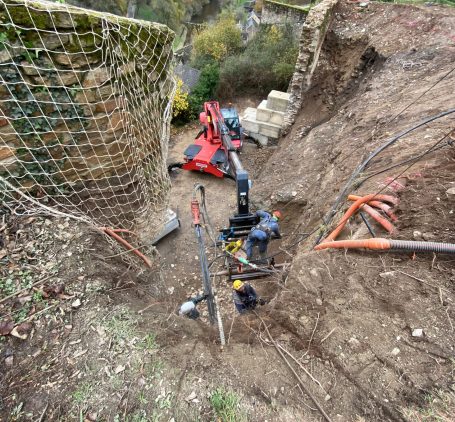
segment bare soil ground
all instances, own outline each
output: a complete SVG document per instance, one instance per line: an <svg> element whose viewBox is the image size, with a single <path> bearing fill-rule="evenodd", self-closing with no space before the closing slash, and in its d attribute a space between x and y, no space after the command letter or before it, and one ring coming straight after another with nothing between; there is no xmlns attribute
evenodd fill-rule
<svg viewBox="0 0 455 422"><path fill-rule="evenodd" d="M176 316L178 305L201 288L197 246L190 219L190 199L195 182L206 187L209 214L216 228L223 227L235 210L235 183L181 170L172 176L171 207L178 212L182 227L159 245L159 267L138 272L126 262L103 236L78 224L59 219L2 216L0 249L2 298L28 288L0 304L1 321L10 319L22 324L17 335L0 336L0 419L7 421L209 421L213 420L290 421L319 421L324 420L267 339L264 322L275 340L298 359L297 373L334 421L390 421L439 420L419 408L429 406L448 421L454 420L453 390L454 386L455 263L451 256L365 252L311 251L317 233L291 248L306 233L318 228L344 184L365 155L395 134L428 116L454 107L455 72L450 73L455 57L455 9L439 7L418 7L370 3L367 9L342 3L335 15L308 99L291 132L277 146L260 149L247 142L241 157L254 182L251 193L254 208L279 206L286 215L282 223L284 239L271 245L272 252L285 251L276 258L293 264L285 281L273 277L251 283L272 302L260 308L257 315L236 316L230 297L231 291L225 280L216 280L228 346L220 350L217 330L207 323L205 305L201 303L202 318L196 322ZM454 187L455 153L451 145L425 156L401 175L404 165L372 177L351 193L366 194L383 189L400 197L396 238L453 242L455 196L447 191ZM361 178L421 153L455 125L451 116L424 126L377 157ZM194 125L172 134L169 162L181 161L182 153L199 129ZM343 237L368 238L366 228L355 217L343 233ZM227 392L233 392L233 406L223 416L214 399L221 390L226 402ZM397 175L403 188L396 191L384 186ZM423 329L423 337L412 337L415 328ZM240 108L251 105L245 100L236 104ZM207 240L210 259L214 254ZM387 235L375 226L379 236Z"/></svg>

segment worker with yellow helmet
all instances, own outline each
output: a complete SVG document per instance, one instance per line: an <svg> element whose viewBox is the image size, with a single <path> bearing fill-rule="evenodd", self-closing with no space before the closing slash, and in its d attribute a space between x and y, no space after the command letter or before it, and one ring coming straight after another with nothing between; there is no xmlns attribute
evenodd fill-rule
<svg viewBox="0 0 455 422"><path fill-rule="evenodd" d="M237 310L241 315L249 310L254 310L258 303L262 305L266 303L263 299L259 298L259 297L255 290L250 284L242 282L242 281L238 279L233 282L233 300Z"/></svg>

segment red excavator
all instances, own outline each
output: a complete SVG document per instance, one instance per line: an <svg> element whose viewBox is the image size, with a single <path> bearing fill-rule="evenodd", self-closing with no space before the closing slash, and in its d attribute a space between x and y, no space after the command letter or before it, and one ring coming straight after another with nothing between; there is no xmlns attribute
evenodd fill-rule
<svg viewBox="0 0 455 422"><path fill-rule="evenodd" d="M181 168L186 170L190 170L209 173L217 177L228 177L236 179L235 166L231 164L232 158L230 153L240 151L243 144L243 133L237 111L233 108L220 109L217 101L204 102L204 111L200 113L199 119L204 128L196 135L195 142L187 147L184 153L184 162L172 164L168 169Z"/></svg>
<svg viewBox="0 0 455 422"><path fill-rule="evenodd" d="M229 219L229 229L223 230L223 235L226 239L238 237L247 234L253 225L257 224L257 217L249 212L249 194L250 182L247 171L243 167L239 158L238 154L243 144L243 133L237 112L234 108L220 109L218 102L214 101L204 102L204 111L199 115L203 128L197 135L194 143L187 147L184 153L185 162L170 165L168 169L180 168L213 174L218 177L228 177L236 181L237 193L237 213Z"/></svg>

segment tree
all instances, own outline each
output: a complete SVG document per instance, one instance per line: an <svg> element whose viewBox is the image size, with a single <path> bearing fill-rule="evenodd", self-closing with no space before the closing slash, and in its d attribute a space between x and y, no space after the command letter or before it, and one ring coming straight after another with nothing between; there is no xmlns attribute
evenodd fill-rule
<svg viewBox="0 0 455 422"><path fill-rule="evenodd" d="M229 56L238 53L242 47L241 31L237 26L233 16L229 14L222 14L217 22L213 25L208 27L195 36L193 44L193 65L200 68L200 63L206 63L208 58L212 59L219 63L223 61Z"/></svg>
<svg viewBox="0 0 455 422"><path fill-rule="evenodd" d="M231 97L239 92L266 95L271 89L286 90L293 73L298 53L297 39L291 26L279 27L272 25L270 26L262 26L256 35L248 44L244 52L240 55L229 57L222 63L220 74L219 95L225 97Z"/></svg>

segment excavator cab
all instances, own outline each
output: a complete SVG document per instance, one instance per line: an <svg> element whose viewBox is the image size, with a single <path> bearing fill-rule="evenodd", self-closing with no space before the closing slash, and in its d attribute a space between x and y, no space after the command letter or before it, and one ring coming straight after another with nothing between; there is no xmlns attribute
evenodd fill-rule
<svg viewBox="0 0 455 422"><path fill-rule="evenodd" d="M243 129L240 123L240 119L236 109L232 107L220 109L221 114L224 120L224 122L229 130L229 134L231 138L233 144L238 151L242 148L244 138Z"/></svg>

